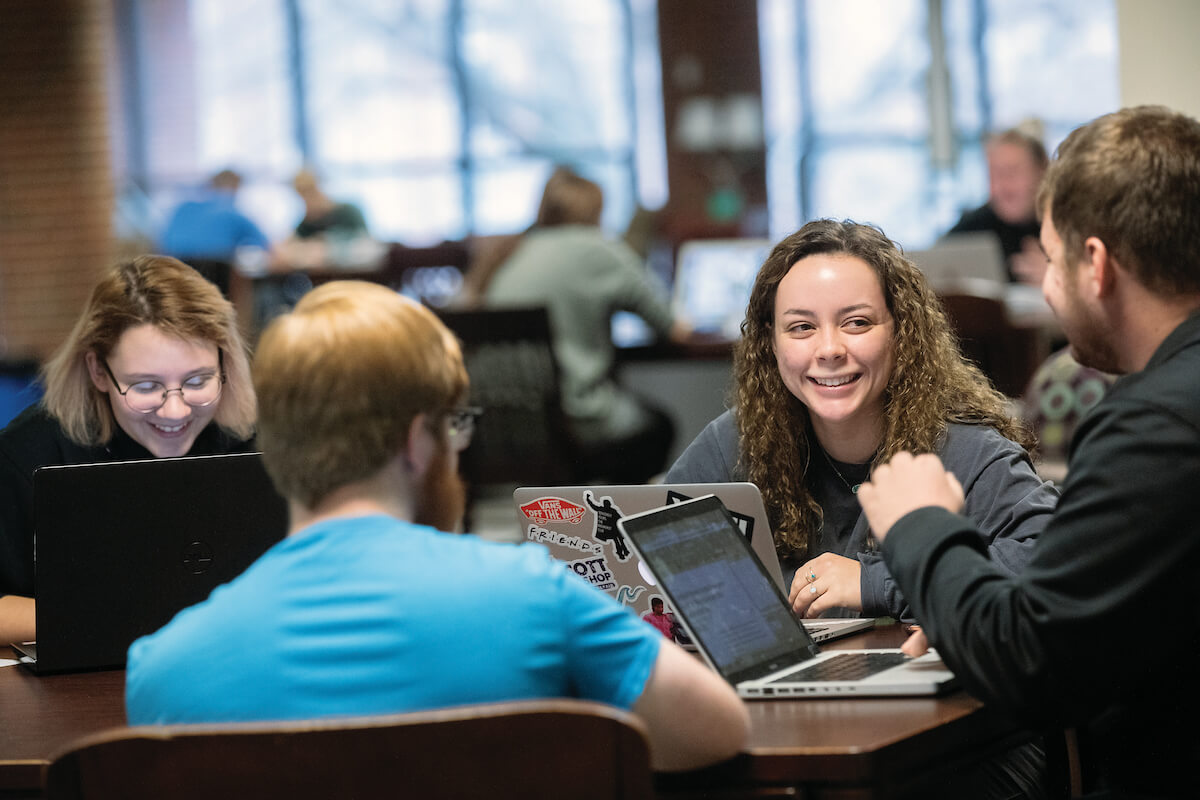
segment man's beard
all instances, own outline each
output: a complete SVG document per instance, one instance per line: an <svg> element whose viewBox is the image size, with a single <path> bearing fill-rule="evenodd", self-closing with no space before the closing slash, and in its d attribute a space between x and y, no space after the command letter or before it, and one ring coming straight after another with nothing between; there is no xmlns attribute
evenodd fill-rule
<svg viewBox="0 0 1200 800"><path fill-rule="evenodd" d="M456 472L450 469L447 448L441 445L434 454L421 486L420 496L416 500L414 522L431 526L443 531L456 531L462 519L465 510L466 496L465 484Z"/></svg>
<svg viewBox="0 0 1200 800"><path fill-rule="evenodd" d="M1118 374L1122 372L1116 351L1108 337L1112 328L1109 322L1095 319L1072 287L1066 290L1064 300L1067 307L1064 315L1059 315L1059 322L1069 341L1071 355L1081 365L1112 374Z"/></svg>

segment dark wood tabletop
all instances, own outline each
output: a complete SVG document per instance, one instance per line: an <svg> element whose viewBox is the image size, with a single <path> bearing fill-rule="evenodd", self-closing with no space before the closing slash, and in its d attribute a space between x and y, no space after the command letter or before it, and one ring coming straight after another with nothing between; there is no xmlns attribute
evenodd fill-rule
<svg viewBox="0 0 1200 800"><path fill-rule="evenodd" d="M53 755L78 737L108 728L125 724L123 699L124 670L115 670L45 676L39 676L20 666L0 667L0 796L37 796L41 783L41 770ZM0 657L11 657L14 653L8 648L0 648Z"/></svg>
<svg viewBox="0 0 1200 800"><path fill-rule="evenodd" d="M791 796L794 791L806 798L889 798L939 796L951 776L957 777L974 765L1028 739L1029 735L960 690L936 697L803 699L748 701L752 728L745 752L731 762L687 775L660 776L659 789L664 797L762 797ZM828 650L899 646L907 635L899 624L879 624L875 629L821 645Z"/></svg>
<svg viewBox="0 0 1200 800"><path fill-rule="evenodd" d="M1017 735L1015 728L959 690L941 697L925 698L767 700L748 703L753 726L746 752L727 764L682 776L661 776L660 792L667 797L712 796L785 796L802 789L805 797L900 797L936 785L941 774L998 751ZM125 723L123 697L124 671L115 670L40 677L19 666L0 668L0 797L38 797L42 769L52 756L78 737ZM905 633L894 623L823 645L827 649L898 646ZM12 654L4 647L0 657Z"/></svg>

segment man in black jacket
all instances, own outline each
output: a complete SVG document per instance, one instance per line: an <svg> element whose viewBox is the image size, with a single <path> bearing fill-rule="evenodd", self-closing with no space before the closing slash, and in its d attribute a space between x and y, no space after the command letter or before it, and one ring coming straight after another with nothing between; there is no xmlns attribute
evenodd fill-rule
<svg viewBox="0 0 1200 800"><path fill-rule="evenodd" d="M1063 142L1038 194L1042 245L1049 262L1043 288L1081 364L1125 375L1076 429L1063 496L1024 573L1013 579L990 563L970 522L957 514L963 490L934 456L903 453L877 469L858 494L889 568L922 620L925 634L972 693L1028 724L1077 728L1086 789L1101 796L1190 797L1200 762L1200 693L1194 690L1200 667L1200 617L1195 611L1200 543L1200 121L1157 107L1140 107L1109 114L1075 131ZM919 638L905 645L911 652L923 646Z"/></svg>

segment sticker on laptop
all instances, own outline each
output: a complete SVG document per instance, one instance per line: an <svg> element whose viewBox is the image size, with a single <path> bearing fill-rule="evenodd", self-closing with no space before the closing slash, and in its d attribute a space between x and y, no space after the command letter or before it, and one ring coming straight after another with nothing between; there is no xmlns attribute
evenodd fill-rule
<svg viewBox="0 0 1200 800"><path fill-rule="evenodd" d="M624 536L619 529L617 523L624 514L614 503L610 496L601 497L598 505L594 494L590 491L584 491L585 502L595 513L596 519L595 523L594 536L596 540L611 543L614 549L614 554L619 561L623 563L629 560L631 553Z"/></svg>
<svg viewBox="0 0 1200 800"><path fill-rule="evenodd" d="M598 554L602 552L602 546L588 539L548 529L532 523L527 529L526 534L528 540L536 543L557 545L577 550L585 554Z"/></svg>
<svg viewBox="0 0 1200 800"><path fill-rule="evenodd" d="M566 562L565 566L576 574L596 587L603 590L611 590L616 588L616 582L604 556L600 555L593 557Z"/></svg>
<svg viewBox="0 0 1200 800"><path fill-rule="evenodd" d="M754 517L725 507L726 509L734 519L747 541L753 542L754 524ZM672 505L693 499L693 498L675 490L668 490L666 505Z"/></svg>
<svg viewBox="0 0 1200 800"><path fill-rule="evenodd" d="M550 496L536 499L520 507L523 514L529 519L542 526L555 522L566 522L574 525L581 522L588 509L563 498Z"/></svg>

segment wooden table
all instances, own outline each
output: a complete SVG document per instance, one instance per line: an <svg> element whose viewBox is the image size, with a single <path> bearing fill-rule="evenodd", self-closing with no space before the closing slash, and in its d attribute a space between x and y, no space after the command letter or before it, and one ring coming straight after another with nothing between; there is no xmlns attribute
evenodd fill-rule
<svg viewBox="0 0 1200 800"><path fill-rule="evenodd" d="M659 791L664 798L784 797L825 798L892 798L944 796L947 779L969 770L972 766L1028 738L1026 734L960 690L939 697L775 700L747 702L752 722L747 751L730 762L682 776L660 776ZM906 634L898 624L881 624L873 630L821 645L826 650L899 646Z"/></svg>
<svg viewBox="0 0 1200 800"><path fill-rule="evenodd" d="M0 668L0 797L40 797L41 771L52 756L75 738L111 727L125 725L123 698L124 670L115 670L40 677L19 666ZM10 657L13 653L7 648L0 648L0 657Z"/></svg>
<svg viewBox="0 0 1200 800"><path fill-rule="evenodd" d="M924 794L934 796L946 775L998 752L1021 736L1011 725L960 691L938 698L886 699L778 700L749 702L752 725L747 751L731 762L686 775L660 776L659 790L664 797L727 797L890 798ZM42 766L74 738L123 723L123 670L39 677L20 667L0 668L0 797L38 797ZM895 646L904 636L898 625L890 625L825 645L829 649L870 646Z"/></svg>

